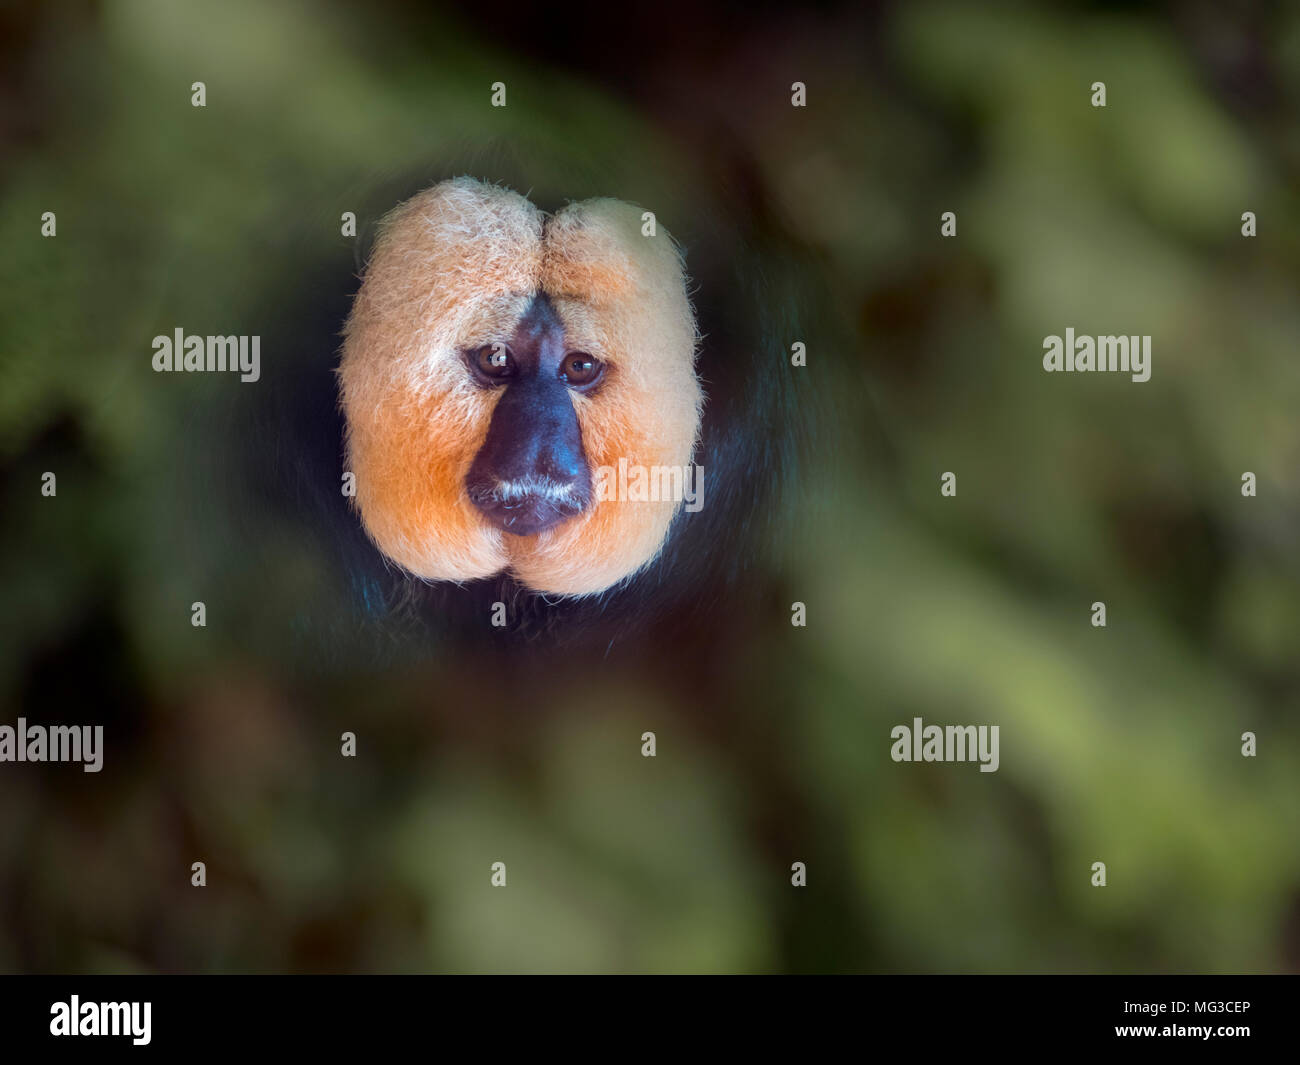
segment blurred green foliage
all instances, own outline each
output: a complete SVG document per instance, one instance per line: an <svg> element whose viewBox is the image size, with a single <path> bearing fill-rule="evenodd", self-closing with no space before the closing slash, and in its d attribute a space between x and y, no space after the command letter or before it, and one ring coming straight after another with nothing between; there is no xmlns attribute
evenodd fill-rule
<svg viewBox="0 0 1300 1065"><path fill-rule="evenodd" d="M1300 298L1300 11L1231 16L1191 4L1176 19L1072 7L898 4L866 24L852 11L755 16L718 53L684 48L641 95L515 52L471 20L379 6L134 1L42 9L24 17L30 61L4 146L0 433L5 549L0 556L0 723L91 699L138 740L97 778L66 767L0 766L0 969L608 971L936 970L981 971L1268 971L1300 968L1300 477ZM277 272L286 241L327 270L356 270L354 242L337 235L341 210L373 226L375 183L489 136L539 161L533 192L563 197L596 174L604 193L683 210L715 171L700 145L721 128L771 210L759 224L799 244L836 312L810 327L808 375L846 404L848 426L826 430L803 532L754 566L809 609L808 629L792 629L782 602L742 649L719 650L708 697L681 692L670 677L600 668L569 687L528 692L497 665L436 660L313 680L292 670L283 618L338 582L310 546L281 545L255 570L240 568L240 545L198 518L187 455L214 399L210 381L151 374L149 338L160 332L226 333L293 303L310 280ZM1151 382L1042 374L1041 339L1065 330L1154 336ZM890 762L889 728L911 721L1001 724L1001 770ZM187 604L217 584L242 606L237 622L192 630ZM818 378L818 349L848 345L857 380ZM337 736L358 730L365 756L340 769ZM489 110L487 86L505 77L510 106ZM39 472L58 468L59 496L39 498ZM794 77L811 86L807 110L787 106ZM495 860L509 864L508 890L487 886ZM809 887L788 886L793 860L809 863ZM211 886L189 887L189 862L202 859ZM659 757L639 757L644 729L659 733ZM958 239L938 236L944 210L958 212ZM1092 601L1108 603L1106 630L1087 624ZM1107 82L1108 108L1087 106L1094 80ZM1259 474L1259 498L1241 498L1242 471ZM1257 213L1260 236L1240 237L1241 211ZM1241 758L1242 731L1259 734L1259 757ZM38 235L45 210L58 213L57 239ZM192 81L207 82L208 107L190 107ZM956 499L937 491L945 470L959 473ZM1109 886L1089 886L1096 860L1107 862Z"/></svg>

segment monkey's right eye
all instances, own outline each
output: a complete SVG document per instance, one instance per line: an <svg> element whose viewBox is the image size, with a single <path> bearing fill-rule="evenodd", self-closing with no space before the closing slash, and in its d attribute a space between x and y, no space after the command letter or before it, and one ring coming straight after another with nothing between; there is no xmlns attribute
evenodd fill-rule
<svg viewBox="0 0 1300 1065"><path fill-rule="evenodd" d="M480 347L474 355L474 361L477 368L484 376L496 380L503 380L514 376L516 366L514 358L507 347L499 342Z"/></svg>

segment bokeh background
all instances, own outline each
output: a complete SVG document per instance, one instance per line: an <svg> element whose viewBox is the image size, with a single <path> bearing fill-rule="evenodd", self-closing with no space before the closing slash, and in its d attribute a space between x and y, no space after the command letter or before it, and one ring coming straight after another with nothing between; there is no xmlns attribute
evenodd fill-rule
<svg viewBox="0 0 1300 1065"><path fill-rule="evenodd" d="M633 2L590 17L501 2L461 11L399 3L105 2L0 4L0 522L0 719L106 724L106 769L0 764L0 969L8 971L1029 971L1033 972L1300 970L1300 362L1300 7L1266 3L750 5L732 10ZM258 387L150 372L151 338L161 332L290 334L320 283L350 283L374 223L406 176L487 141L528 161L534 190L663 204L663 224L718 203L745 222L747 268L811 294L789 313L801 335L772 338L773 373L786 373L791 339L809 342L805 387L836 398L836 417L813 426L799 514L748 563L772 610L679 647L690 685L661 663L574 661L568 683L527 684L508 658L467 661L436 645L370 666L313 637L341 582L309 538L258 519L223 521L204 461L246 444L226 412ZM1152 380L1043 374L1041 340L1065 330L1153 335ZM1001 726L1001 769L891 763L889 729L912 719ZM189 625L194 599L217 603L205 630ZM359 733L361 758L338 757L342 730ZM339 235L342 210L357 211L361 239ZM488 886L494 860L508 862L509 887ZM658 758L639 757L643 730L657 731ZM508 108L486 106L496 80L508 83ZM1092 81L1107 83L1108 108L1088 106ZM791 862L808 863L808 888L790 887ZM807 629L789 626L791 601L807 603ZM1088 624L1093 600L1107 602L1108 628ZM794 80L808 83L808 108L789 106ZM208 888L189 886L194 860L208 863ZM40 237L41 212L57 212L58 237ZM44 470L58 472L58 497L40 497ZM957 472L957 498L940 498L939 477ZM938 234L946 210L958 213L958 238ZM1107 862L1109 886L1091 887L1092 862ZM189 106L194 80L207 83L208 107ZM1258 474L1258 498L1240 495L1242 472ZM1241 757L1244 730L1258 734L1258 758ZM1258 214L1258 237L1240 236L1245 210Z"/></svg>

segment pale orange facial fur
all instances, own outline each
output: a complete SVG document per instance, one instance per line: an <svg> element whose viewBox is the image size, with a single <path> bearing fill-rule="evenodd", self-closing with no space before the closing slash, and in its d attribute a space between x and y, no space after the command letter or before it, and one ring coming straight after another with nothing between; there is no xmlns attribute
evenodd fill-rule
<svg viewBox="0 0 1300 1065"><path fill-rule="evenodd" d="M387 215L347 324L339 378L347 429L348 469L356 475L356 503L371 538L383 553L419 578L464 582L508 570L535 592L580 596L603 591L644 567L658 554L679 503L595 499L582 514L535 536L508 535L487 521L465 494L465 477L484 440L499 392L476 387L460 353L509 337L537 293L547 293L563 322L566 348L592 354L607 364L601 388L588 395L571 392L593 478L600 466L685 467L691 462L704 399L693 367L697 337L680 255L666 231L643 237L641 209L617 200L597 199L570 205L548 219L521 195L464 177L433 186Z"/></svg>

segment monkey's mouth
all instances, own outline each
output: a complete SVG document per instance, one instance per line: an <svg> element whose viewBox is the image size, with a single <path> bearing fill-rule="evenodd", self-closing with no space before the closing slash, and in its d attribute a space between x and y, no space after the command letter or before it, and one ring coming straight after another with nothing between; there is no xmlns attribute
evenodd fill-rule
<svg viewBox="0 0 1300 1065"><path fill-rule="evenodd" d="M546 531L582 513L588 505L588 494L572 486L550 481L539 480L523 482L476 483L466 486L470 501L489 522L502 531L511 535L530 536Z"/></svg>

